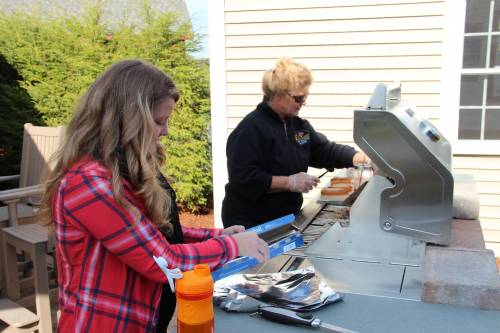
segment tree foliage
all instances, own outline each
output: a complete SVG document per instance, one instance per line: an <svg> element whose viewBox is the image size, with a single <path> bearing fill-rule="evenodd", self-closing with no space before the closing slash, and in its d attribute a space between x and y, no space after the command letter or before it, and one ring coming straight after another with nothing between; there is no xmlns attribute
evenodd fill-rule
<svg viewBox="0 0 500 333"><path fill-rule="evenodd" d="M0 14L0 53L18 74L9 92L2 87L0 103L4 95L10 94L10 108L25 115L20 124L29 121L55 126L68 123L79 98L102 71L114 62L129 58L139 58L154 64L172 77L182 95L171 120L169 137L164 140L167 155L166 174L174 181L172 185L178 193L178 201L182 207L194 211L204 208L210 201L212 190L210 143L209 130L210 119L208 62L194 59L189 53L199 47L198 36L193 33L189 24L179 22L174 14L153 11L146 0L141 15L142 24L138 26L127 23L125 19L114 22L112 30L102 20L102 10L99 4L87 8L84 15L80 17L68 15L48 18L32 13Z"/></svg>

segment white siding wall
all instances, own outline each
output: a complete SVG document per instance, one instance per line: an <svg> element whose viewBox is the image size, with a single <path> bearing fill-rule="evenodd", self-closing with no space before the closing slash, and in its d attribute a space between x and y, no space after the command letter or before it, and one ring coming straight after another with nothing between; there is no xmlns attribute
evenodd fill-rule
<svg viewBox="0 0 500 333"><path fill-rule="evenodd" d="M476 181L476 186L480 200L480 220L487 248L492 249L495 253L497 257L500 257L500 156L469 156L461 155L454 157L453 163L455 172L473 174Z"/></svg>
<svg viewBox="0 0 500 333"><path fill-rule="evenodd" d="M363 107L367 102L376 84L380 82L401 81L403 98L416 106L419 115L437 124L439 119L440 91L441 78L444 1L428 0L353 0L332 1L328 0L226 0L224 12L225 40L225 61L227 128L229 133L248 112L252 111L262 98L260 84L263 73L274 66L277 58L284 56L292 57L312 70L314 78L307 104L301 112L301 116L311 121L314 127L332 140L353 145L352 132L353 110ZM486 238L499 254L500 227L500 158L461 156L454 162L458 170L475 174L482 202L481 216ZM310 170L317 175L322 170Z"/></svg>

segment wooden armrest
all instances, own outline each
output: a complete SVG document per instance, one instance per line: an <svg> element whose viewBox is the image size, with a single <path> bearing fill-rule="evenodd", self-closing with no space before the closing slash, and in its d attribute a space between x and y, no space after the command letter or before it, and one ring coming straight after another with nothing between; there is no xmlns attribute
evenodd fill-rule
<svg viewBox="0 0 500 333"><path fill-rule="evenodd" d="M2 298L0 301L0 319L5 322L9 325L14 327L19 328L32 324L37 323L39 319L37 315L27 309L12 301L6 298ZM17 331L16 329L13 330Z"/></svg>
<svg viewBox="0 0 500 333"><path fill-rule="evenodd" d="M30 196L39 195L43 193L43 187L40 185L35 185L33 186L26 187L20 188L1 191L0 192L0 201L5 202L5 201L14 200L18 200L22 198Z"/></svg>
<svg viewBox="0 0 500 333"><path fill-rule="evenodd" d="M0 181L6 181L18 179L20 178L20 176L18 173L17 175L1 176L0 177Z"/></svg>

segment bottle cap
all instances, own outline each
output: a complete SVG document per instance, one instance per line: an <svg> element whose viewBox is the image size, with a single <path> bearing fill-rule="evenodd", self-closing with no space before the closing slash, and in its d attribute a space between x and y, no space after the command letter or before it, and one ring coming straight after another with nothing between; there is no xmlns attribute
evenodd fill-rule
<svg viewBox="0 0 500 333"><path fill-rule="evenodd" d="M183 278L176 280L176 289L177 293L181 298L183 294L184 295L191 295L196 297L196 295L200 295L200 296L212 293L214 287L212 278L210 273L210 269L208 265L204 264L199 264L194 267L194 270L183 272Z"/></svg>

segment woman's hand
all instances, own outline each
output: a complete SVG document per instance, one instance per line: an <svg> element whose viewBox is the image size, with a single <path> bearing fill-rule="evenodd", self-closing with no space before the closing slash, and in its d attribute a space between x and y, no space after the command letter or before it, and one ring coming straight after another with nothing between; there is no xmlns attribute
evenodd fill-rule
<svg viewBox="0 0 500 333"><path fill-rule="evenodd" d="M238 247L238 256L249 256L255 258L260 263L266 261L269 257L269 248L267 243L262 239L254 232L241 232L243 233L238 233L231 236L236 240Z"/></svg>
<svg viewBox="0 0 500 333"><path fill-rule="evenodd" d="M368 156L362 152L356 152L356 153L353 157L353 164L354 166L363 165L369 164L371 162Z"/></svg>
<svg viewBox="0 0 500 333"><path fill-rule="evenodd" d="M231 235L243 232L245 231L245 227L240 225L234 225L224 229L222 233L222 235Z"/></svg>
<svg viewBox="0 0 500 333"><path fill-rule="evenodd" d="M373 172L373 174L379 174L379 170L378 166L373 163L367 155L361 152L357 152L354 156L353 158L353 162L354 166L362 166L366 168L367 167L371 168Z"/></svg>
<svg viewBox="0 0 500 333"><path fill-rule="evenodd" d="M306 193L310 191L315 186L319 183L319 178L314 176L309 175L303 172L298 173L288 177L288 187L290 192Z"/></svg>

